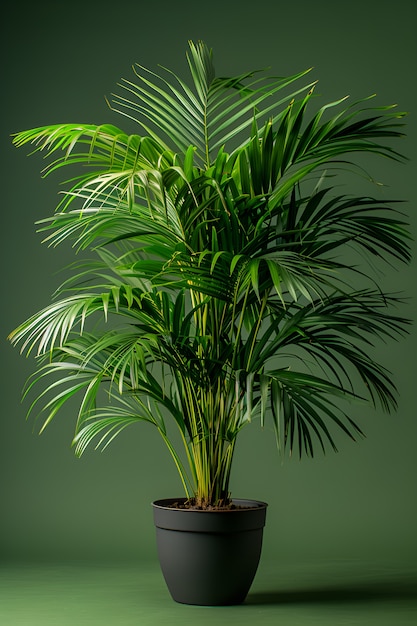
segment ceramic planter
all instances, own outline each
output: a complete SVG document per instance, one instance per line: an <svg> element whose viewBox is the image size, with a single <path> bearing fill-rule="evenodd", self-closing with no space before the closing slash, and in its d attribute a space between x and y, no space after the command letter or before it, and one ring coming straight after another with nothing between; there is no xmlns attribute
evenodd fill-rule
<svg viewBox="0 0 417 626"><path fill-rule="evenodd" d="M203 510L172 508L173 503L183 503L185 498L158 500L152 503L156 530L158 556L165 581L173 599L179 603L199 605L224 605L239 604L243 602L249 590L257 570L261 552L263 531L265 523L267 504L261 501L233 499L233 503L238 507L231 510Z"/></svg>

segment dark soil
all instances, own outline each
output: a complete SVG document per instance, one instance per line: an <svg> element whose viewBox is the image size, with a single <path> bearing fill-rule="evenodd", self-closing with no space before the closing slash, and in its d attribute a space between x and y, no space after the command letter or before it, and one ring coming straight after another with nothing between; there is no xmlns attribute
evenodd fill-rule
<svg viewBox="0 0 417 626"><path fill-rule="evenodd" d="M216 505L211 504L201 505L196 503L192 498L191 500L180 502L174 502L167 506L170 508L191 510L218 511L226 511L243 509L247 509L248 507L237 505L231 501L220 503Z"/></svg>

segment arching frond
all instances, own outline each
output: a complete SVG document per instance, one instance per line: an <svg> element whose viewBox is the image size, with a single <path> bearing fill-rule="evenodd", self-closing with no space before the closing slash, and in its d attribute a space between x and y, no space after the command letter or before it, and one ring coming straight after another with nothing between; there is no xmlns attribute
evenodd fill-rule
<svg viewBox="0 0 417 626"><path fill-rule="evenodd" d="M403 136L403 114L394 107L372 106L372 96L350 104L346 96L318 106L314 80L303 84L308 70L286 77L274 77L263 71L250 71L229 78L216 75L212 51L204 42L190 43L188 54L189 82L163 67L156 72L135 64L133 80L123 80L110 108L136 121L141 133L129 135L113 124L54 124L16 133L15 146L31 146L47 160L43 175L71 171L54 215L38 222L46 243L54 247L66 241L84 254L55 293L53 302L12 331L9 338L27 354L37 353L38 370L28 384L26 395L36 394L29 413L39 409L44 417L42 431L68 402L80 398L74 445L78 456L91 444L103 449L128 426L145 421L157 428L173 458L188 497L195 497L201 506L227 501L234 448L239 431L254 419L273 422L280 450L312 456L317 449L336 448L336 430L354 440L363 434L350 404L357 398L389 411L396 407L396 391L391 376L372 354L377 342L399 338L407 329L407 320L392 311L402 300L386 293L373 269L383 262L393 265L410 262L408 224L395 199L383 198L368 171L373 157L404 161L393 142ZM353 171L369 181L371 192L339 191L338 180L348 172L343 184L351 186ZM183 455L178 452L165 421L170 418L178 431ZM102 409L102 391L111 403Z"/></svg>

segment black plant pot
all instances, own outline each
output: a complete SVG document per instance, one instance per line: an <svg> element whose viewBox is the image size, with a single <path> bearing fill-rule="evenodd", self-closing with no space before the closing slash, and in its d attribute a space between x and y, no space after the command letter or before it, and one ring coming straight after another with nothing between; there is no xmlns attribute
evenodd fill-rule
<svg viewBox="0 0 417 626"><path fill-rule="evenodd" d="M243 603L255 576L261 554L263 530L265 523L267 503L249 500L232 500L237 508L229 510L201 510L177 508L171 507L175 503L183 503L185 498L158 500L152 503L156 530L158 555L163 575L172 597L176 602L195 605L229 605Z"/></svg>

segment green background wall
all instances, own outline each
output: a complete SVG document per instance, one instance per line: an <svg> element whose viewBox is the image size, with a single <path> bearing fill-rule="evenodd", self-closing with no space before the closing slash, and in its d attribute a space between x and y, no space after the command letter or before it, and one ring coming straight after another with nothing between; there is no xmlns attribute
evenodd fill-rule
<svg viewBox="0 0 417 626"><path fill-rule="evenodd" d="M225 75L270 66L275 74L287 75L314 65L313 76L320 80L318 90L327 102L351 93L352 99L377 92L379 104L398 102L400 110L408 110L408 137L402 149L412 160L406 167L377 163L373 172L391 188L382 192L410 200L407 205L416 234L416 14L415 1L353 0L345 4L322 0L274 1L149 2L78 0L51 2L40 0L35 3L10 3L2 10L1 223L1 438L0 553L7 559L155 559L150 500L181 494L181 486L166 450L150 427L131 427L103 454L92 452L77 461L69 447L75 418L67 408L41 438L32 430L33 422L25 422L25 406L20 405L20 390L33 365L8 344L5 337L19 322L45 305L61 278L55 272L72 260L71 249L49 250L35 231L34 222L54 210L59 177L42 181L39 174L42 164L38 157L26 158L27 149L14 150L8 137L15 131L49 123L68 122L125 122L109 111L104 100L122 76L130 79L130 67L135 61L154 69L159 62L184 75L187 39L204 39L214 50L218 73ZM379 347L377 355L392 371L401 393L398 413L390 417L363 407L352 407L369 437L358 444L340 440L340 454L300 462L296 459L280 464L270 427L261 432L256 423L243 433L237 454L232 486L235 496L263 499L270 504L263 558L386 558L399 560L417 557L416 452L416 327L404 342ZM385 285L405 291L411 300L407 313L416 318L416 260L413 266L381 278Z"/></svg>

